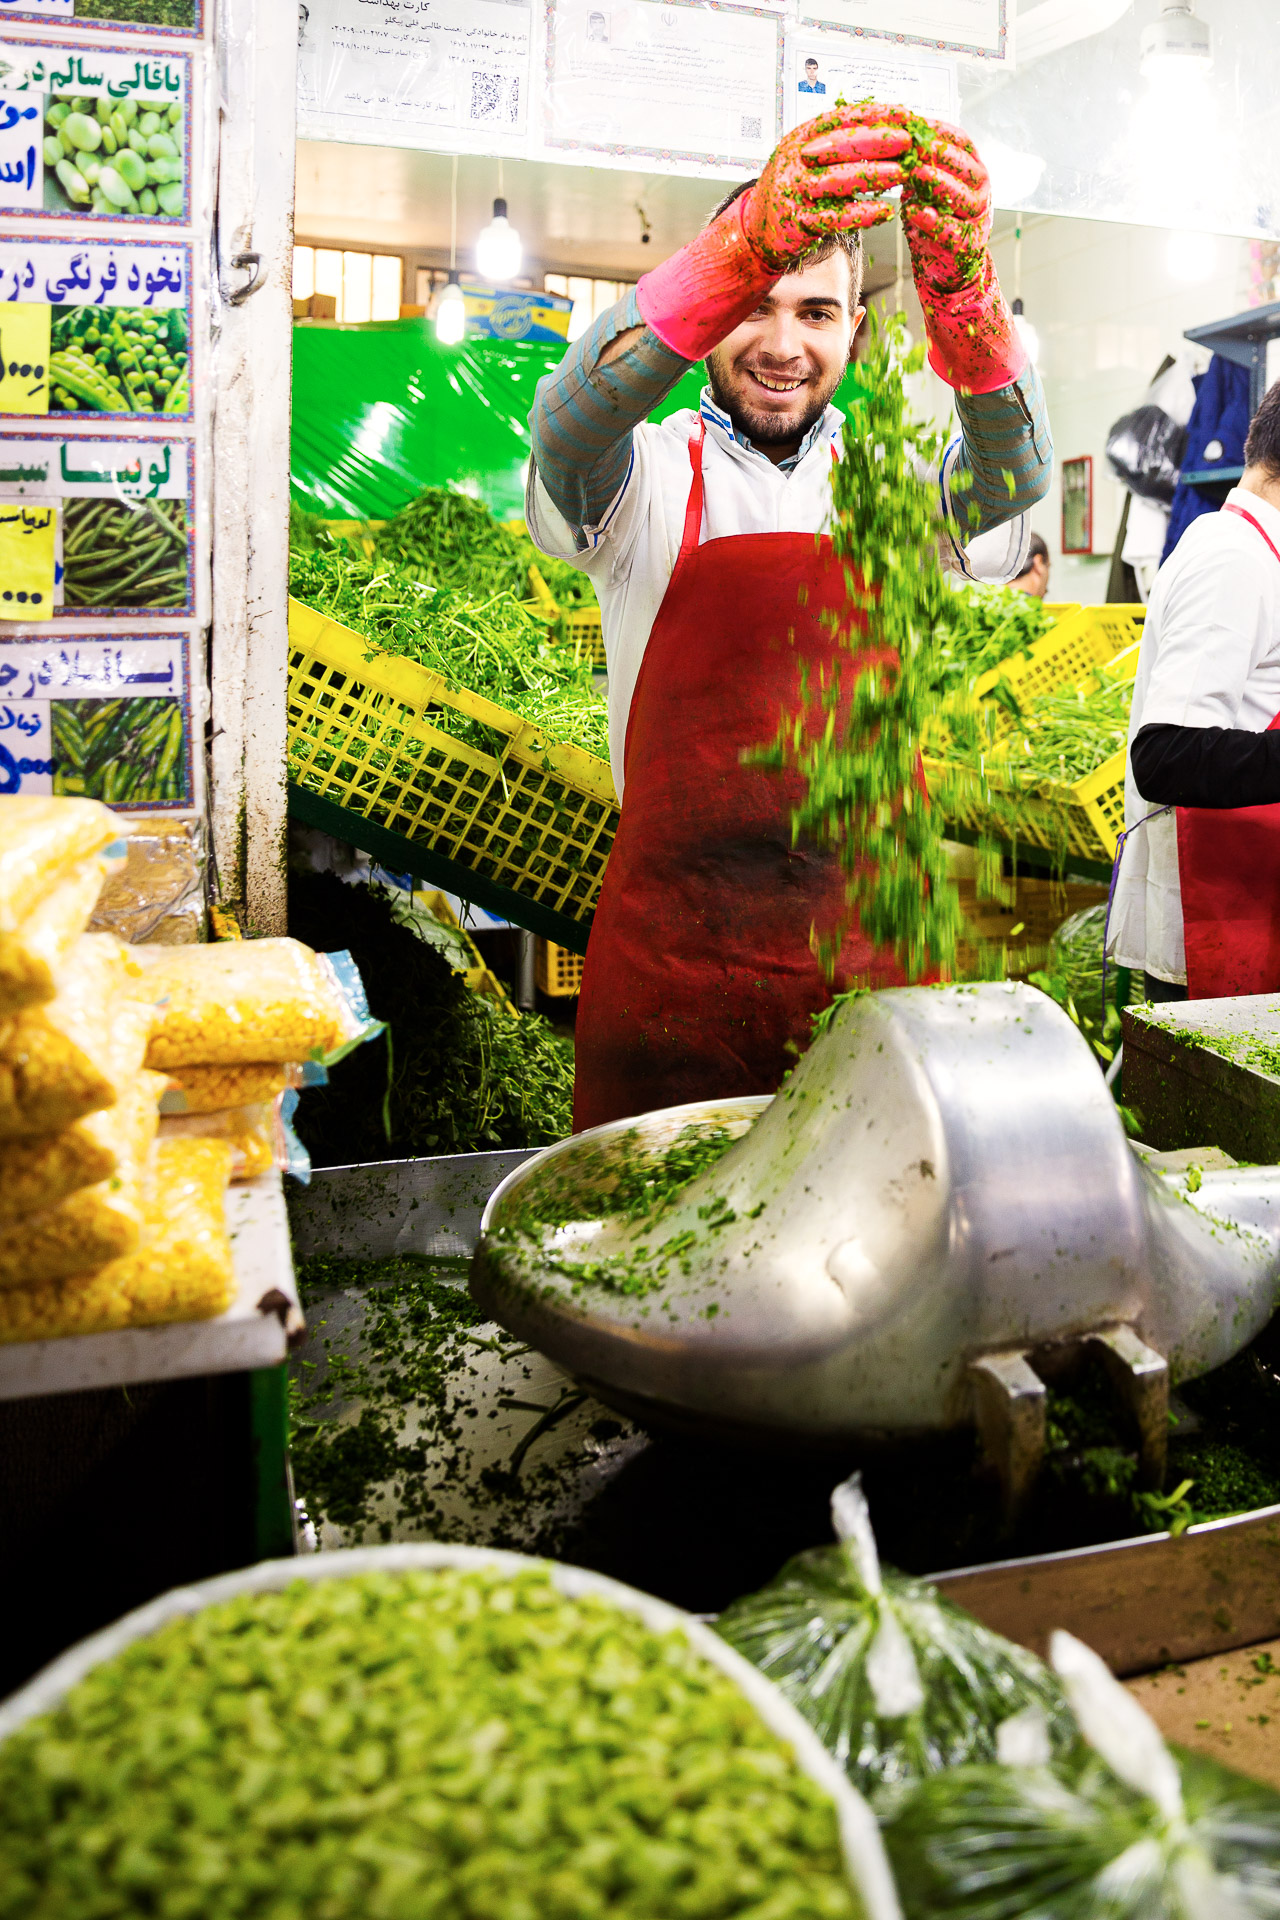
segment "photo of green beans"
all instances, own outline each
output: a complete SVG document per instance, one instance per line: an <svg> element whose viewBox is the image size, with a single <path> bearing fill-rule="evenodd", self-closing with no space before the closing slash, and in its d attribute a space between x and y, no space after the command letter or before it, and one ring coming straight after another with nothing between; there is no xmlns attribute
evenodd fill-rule
<svg viewBox="0 0 1280 1920"><path fill-rule="evenodd" d="M50 412L185 414L190 408L186 314L180 309L159 311L91 306L53 306L50 361Z"/></svg>
<svg viewBox="0 0 1280 1920"><path fill-rule="evenodd" d="M129 215L178 218L186 211L185 108L167 95L141 95L127 99L59 93L44 96L44 205L47 210L93 212L116 218Z"/></svg>
<svg viewBox="0 0 1280 1920"><path fill-rule="evenodd" d="M68 498L63 509L63 589L66 608L184 608L190 599L190 569L187 507L184 501L141 500L125 502L84 498Z"/></svg>
<svg viewBox="0 0 1280 1920"><path fill-rule="evenodd" d="M88 797L111 804L186 803L190 798L182 703L170 697L53 700L49 703L54 765L53 793Z"/></svg>

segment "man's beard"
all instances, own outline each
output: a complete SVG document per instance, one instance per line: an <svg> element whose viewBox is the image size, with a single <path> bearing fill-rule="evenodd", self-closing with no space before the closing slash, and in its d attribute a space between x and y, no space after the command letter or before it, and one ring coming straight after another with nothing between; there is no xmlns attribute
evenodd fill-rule
<svg viewBox="0 0 1280 1920"><path fill-rule="evenodd" d="M803 438L824 413L840 378L835 380L827 393L813 398L799 419L755 410L743 402L729 397L720 382L714 354L706 361L709 384L714 401L730 418L735 428L759 447L775 445Z"/></svg>

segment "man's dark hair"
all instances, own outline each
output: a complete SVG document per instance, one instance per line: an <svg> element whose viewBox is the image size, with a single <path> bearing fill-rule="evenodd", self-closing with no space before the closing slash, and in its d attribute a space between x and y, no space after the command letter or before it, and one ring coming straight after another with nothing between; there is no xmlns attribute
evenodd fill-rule
<svg viewBox="0 0 1280 1920"><path fill-rule="evenodd" d="M789 266L787 272L798 272L820 263L838 251L846 254L850 268L850 312L857 308L860 300L864 268L864 255L860 230L854 229L832 234L818 242ZM713 210L708 225L757 183L753 178L741 183L728 193Z"/></svg>
<svg viewBox="0 0 1280 1920"><path fill-rule="evenodd" d="M806 69L812 67L817 68L819 63L815 57L810 57L805 60L804 64Z"/></svg>
<svg viewBox="0 0 1280 1920"><path fill-rule="evenodd" d="M1270 479L1280 478L1280 380L1276 380L1266 392L1250 425L1245 443L1244 456L1245 465L1261 467Z"/></svg>
<svg viewBox="0 0 1280 1920"><path fill-rule="evenodd" d="M1027 561L1024 571L1028 570L1036 559L1048 560L1049 556L1046 540L1040 534L1033 532L1030 537Z"/></svg>

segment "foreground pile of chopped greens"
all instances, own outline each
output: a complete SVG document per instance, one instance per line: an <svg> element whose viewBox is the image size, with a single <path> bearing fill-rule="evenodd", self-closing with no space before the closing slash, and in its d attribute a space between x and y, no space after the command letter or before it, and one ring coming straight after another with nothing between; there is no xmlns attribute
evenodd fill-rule
<svg viewBox="0 0 1280 1920"><path fill-rule="evenodd" d="M528 568L535 563L559 605L566 609L595 602L585 575L563 563L543 559L526 539L501 526L481 503L445 490L430 490L371 535L375 551L370 558L359 543L334 537L317 521L294 510L291 516L290 592L296 599L360 634L383 651L407 657L441 675L451 687L479 694L545 729L550 738L608 758L607 710L588 661L580 659L532 602ZM492 737L477 723L444 707L432 716L433 724L492 750Z"/></svg>
<svg viewBox="0 0 1280 1920"><path fill-rule="evenodd" d="M349 949L359 967L371 1008L388 1024L388 1042L357 1049L330 1070L329 1085L309 1090L299 1107L295 1124L316 1165L341 1165L372 1160L544 1146L572 1130L573 1042L537 1013L518 1013L474 992L418 926L403 896L391 890L345 885L331 874L303 873L289 876L289 925L294 935L321 951Z"/></svg>
<svg viewBox="0 0 1280 1920"><path fill-rule="evenodd" d="M423 1571L335 1578L227 1601L169 1625L88 1674L63 1703L0 1745L0 1912L83 1920L109 1915L258 1916L268 1920L577 1920L607 1913L625 1920L856 1920L859 1909L843 1875L834 1808L734 1687L677 1633L659 1634L595 1596L567 1600L536 1567L514 1578L486 1571Z"/></svg>

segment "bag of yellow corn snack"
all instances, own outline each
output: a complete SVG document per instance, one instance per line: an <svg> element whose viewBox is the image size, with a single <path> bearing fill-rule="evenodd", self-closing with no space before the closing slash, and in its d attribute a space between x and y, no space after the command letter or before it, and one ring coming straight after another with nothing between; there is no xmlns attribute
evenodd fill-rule
<svg viewBox="0 0 1280 1920"><path fill-rule="evenodd" d="M292 1127L292 1117L298 1098L296 1091L286 1089L273 1100L201 1114L163 1115L159 1129L159 1139L204 1138L225 1140L234 1150L232 1180L252 1179L277 1167L308 1183L310 1179L310 1155Z"/></svg>
<svg viewBox="0 0 1280 1920"><path fill-rule="evenodd" d="M192 1139L155 1143L142 1240L136 1251L89 1274L65 1281L0 1291L0 1344L211 1318L227 1310L235 1296L235 1280L225 1201L232 1156L225 1142Z"/></svg>
<svg viewBox="0 0 1280 1920"><path fill-rule="evenodd" d="M141 1236L144 1213L143 1179L159 1120L155 1083L161 1076L141 1075L118 1103L123 1116L118 1138L119 1164L110 1177L75 1191L58 1204L0 1227L0 1289L62 1279L91 1271L136 1249Z"/></svg>
<svg viewBox="0 0 1280 1920"><path fill-rule="evenodd" d="M53 999L57 992L57 974L78 938L86 930L107 873L118 863L101 853L77 864L50 890L12 934L0 934L0 1016L7 1016Z"/></svg>
<svg viewBox="0 0 1280 1920"><path fill-rule="evenodd" d="M147 992L157 1007L146 1064L160 1070L200 1064L229 1064L316 1059L327 1065L382 1029L383 1023L371 1020L359 975L349 953L318 955L297 940L278 938L246 941L225 941L197 947L136 949L143 962Z"/></svg>
<svg viewBox="0 0 1280 1920"><path fill-rule="evenodd" d="M0 1021L0 1140L56 1131L89 1113L112 1105L122 1084L132 1081L141 1065L152 1009L130 995L141 990L127 949L110 934L86 934L78 939L60 973L55 1000Z"/></svg>
<svg viewBox="0 0 1280 1920"><path fill-rule="evenodd" d="M129 827L101 802L80 797L7 796L0 810L0 934L12 934L73 866L128 834Z"/></svg>
<svg viewBox="0 0 1280 1920"><path fill-rule="evenodd" d="M58 1132L0 1142L0 1226L54 1206L78 1190L105 1180L120 1170L132 1150L130 1097L127 1091L113 1106L85 1116ZM143 1070L136 1075L139 1097L157 1107L166 1085L165 1076ZM144 1045L141 1016L134 1016L139 1026L137 1051Z"/></svg>
<svg viewBox="0 0 1280 1920"><path fill-rule="evenodd" d="M255 1062L225 1065L189 1065L169 1069L166 1089L161 1101L161 1115L199 1115L216 1113L231 1108L270 1102L287 1090L327 1083L327 1071L317 1062Z"/></svg>

